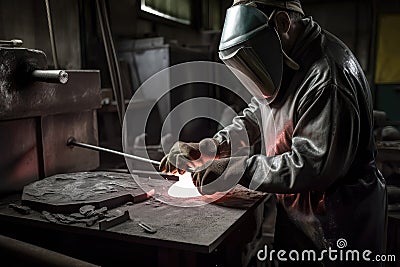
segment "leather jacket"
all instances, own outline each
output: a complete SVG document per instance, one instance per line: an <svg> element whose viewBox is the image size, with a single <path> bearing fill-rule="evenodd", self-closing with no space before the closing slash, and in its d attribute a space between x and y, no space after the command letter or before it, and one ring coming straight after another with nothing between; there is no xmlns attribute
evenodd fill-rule
<svg viewBox="0 0 400 267"><path fill-rule="evenodd" d="M281 89L269 104L275 125L269 124L267 119L262 127L276 127L276 140L273 148L261 149L260 153L252 155L246 160L246 172L240 183L248 187L251 179L258 179L261 185L256 190L276 194L277 212L275 231L275 247L285 249L323 249L329 246L337 250L337 239L344 238L347 242L347 249L370 249L374 255L383 253L385 237L386 213L386 189L384 179L375 165L375 155L376 151L373 134L373 116L372 97L368 83L359 64L349 48L333 35L323 30L312 18L308 17L302 20L306 29L298 39L290 55L300 66L298 71L285 70ZM238 132L247 131L251 145L256 144L262 137L259 123L261 114L259 102L253 99L242 115L234 118L232 124L217 133L214 137L222 143L229 143L229 137Z"/></svg>

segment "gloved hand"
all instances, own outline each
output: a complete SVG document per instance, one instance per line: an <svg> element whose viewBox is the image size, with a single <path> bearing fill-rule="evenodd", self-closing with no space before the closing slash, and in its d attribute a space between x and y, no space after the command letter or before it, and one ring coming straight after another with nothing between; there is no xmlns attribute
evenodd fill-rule
<svg viewBox="0 0 400 267"><path fill-rule="evenodd" d="M176 173L177 171L181 174L183 174L187 168L192 167L188 165L188 160L192 161L200 158L201 154L199 148L199 143L194 143L176 142L172 147L169 153L164 156L161 161L159 169L164 172L171 173Z"/></svg>
<svg viewBox="0 0 400 267"><path fill-rule="evenodd" d="M195 168L202 165L206 162L213 159L218 157L218 141L214 139L210 138L206 138L199 143L194 143L176 142L173 146L168 154L161 160L160 169L161 171L166 172L183 174L188 168Z"/></svg>
<svg viewBox="0 0 400 267"><path fill-rule="evenodd" d="M228 158L216 159L211 162L207 162L208 166L207 168L196 168L194 173L192 173L192 179L194 184L198 189L201 194L205 195L209 195L213 194L217 192L223 192L228 190L232 188L237 184L244 174L246 169L247 161L248 157L243 156L241 157L232 157Z"/></svg>

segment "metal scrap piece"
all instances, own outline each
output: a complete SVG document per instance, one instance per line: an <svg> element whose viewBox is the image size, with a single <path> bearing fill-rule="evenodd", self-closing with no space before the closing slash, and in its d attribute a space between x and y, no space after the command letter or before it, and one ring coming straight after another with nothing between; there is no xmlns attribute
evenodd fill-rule
<svg viewBox="0 0 400 267"><path fill-rule="evenodd" d="M107 212L105 215L106 218L110 218L117 217L123 215L124 211L123 213L122 211L118 209L116 210L112 210Z"/></svg>
<svg viewBox="0 0 400 267"><path fill-rule="evenodd" d="M83 216L81 213L73 213L69 215L71 217L77 219L82 219L86 218L84 214Z"/></svg>
<svg viewBox="0 0 400 267"><path fill-rule="evenodd" d="M87 219L86 220L86 226L91 227L89 226L93 226L99 219L99 216L98 215Z"/></svg>
<svg viewBox="0 0 400 267"><path fill-rule="evenodd" d="M84 215L87 217L96 216L106 212L107 211L107 207L103 207L101 208L96 210L94 209L90 211L89 211Z"/></svg>
<svg viewBox="0 0 400 267"><path fill-rule="evenodd" d="M21 214L26 215L30 214L32 211L29 207L21 205L18 205L14 203L10 203L9 206L9 207L18 212Z"/></svg>
<svg viewBox="0 0 400 267"><path fill-rule="evenodd" d="M50 213L46 211L42 211L42 217L47 220L54 223L58 223L58 220Z"/></svg>
<svg viewBox="0 0 400 267"><path fill-rule="evenodd" d="M143 222L139 222L138 225L143 228L146 232L153 234L157 232L157 230L153 227Z"/></svg>
<svg viewBox="0 0 400 267"><path fill-rule="evenodd" d="M79 210L80 214L85 215L85 216L89 213L94 211L95 209L96 208L92 205L86 205L82 206Z"/></svg>
<svg viewBox="0 0 400 267"><path fill-rule="evenodd" d="M68 224L75 223L77 220L75 218L68 216L67 216L63 214L52 214L55 219L59 222L61 223Z"/></svg>
<svg viewBox="0 0 400 267"><path fill-rule="evenodd" d="M109 218L104 219L100 221L99 222L99 229L101 230L105 230L117 225L124 222L129 220L130 219L129 212L126 210L125 212L117 216L116 216Z"/></svg>
<svg viewBox="0 0 400 267"><path fill-rule="evenodd" d="M92 226L97 222L102 219L106 217L107 211L107 207L103 207L99 209L95 210L93 205L87 205L80 208L80 213L73 213L68 215L59 213L54 214L47 211L42 211L42 217L51 222L58 223L66 224L83 223L88 227Z"/></svg>

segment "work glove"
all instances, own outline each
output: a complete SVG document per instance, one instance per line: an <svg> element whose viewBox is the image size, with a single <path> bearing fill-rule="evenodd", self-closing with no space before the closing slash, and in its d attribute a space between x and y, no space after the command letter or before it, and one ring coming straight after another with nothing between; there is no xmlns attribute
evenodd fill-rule
<svg viewBox="0 0 400 267"><path fill-rule="evenodd" d="M217 140L212 138L207 138L198 143L194 143L176 142L172 147L169 153L163 157L161 161L160 168L161 171L169 173L177 173L182 174L186 171L201 166L206 162L219 157L219 144Z"/></svg>
<svg viewBox="0 0 400 267"><path fill-rule="evenodd" d="M198 189L201 194L205 195L209 195L213 194L217 192L224 192L229 190L235 186L244 175L246 175L246 171L247 161L248 157L244 156L239 157L231 157L227 158L217 159L207 163L209 165L205 168L196 168L192 175L192 179L194 184Z"/></svg>

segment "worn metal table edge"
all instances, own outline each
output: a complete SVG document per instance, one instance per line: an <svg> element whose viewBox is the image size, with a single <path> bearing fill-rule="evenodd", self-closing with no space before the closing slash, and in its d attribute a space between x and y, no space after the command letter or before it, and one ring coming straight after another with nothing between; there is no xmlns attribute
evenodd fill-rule
<svg viewBox="0 0 400 267"><path fill-rule="evenodd" d="M25 218L15 212L15 215L8 215L0 213L0 223L9 223L15 225L21 225L21 227L26 227L26 223L29 223L30 227L38 229L50 230L51 231L77 234L83 236L96 236L117 241L121 241L134 244L141 244L155 247L159 247L206 254L213 252L221 243L241 225L261 203L265 201L268 195L262 195L251 207L246 209L244 213L235 224L232 224L225 232L220 235L215 237L210 243L206 244L183 243L182 241L178 241L158 239L150 234L143 236L131 235L113 230L114 227L106 230L100 230L93 227L86 227L74 225L58 224L49 222L43 219L33 218L28 215ZM131 219L130 221L122 223L123 224L136 223ZM2 234L7 236L7 232ZM216 204L208 204L212 206Z"/></svg>

